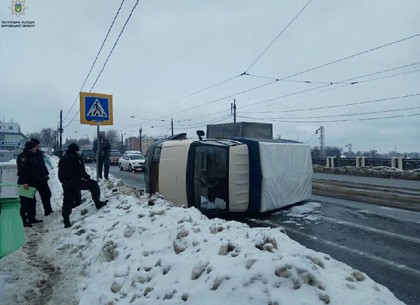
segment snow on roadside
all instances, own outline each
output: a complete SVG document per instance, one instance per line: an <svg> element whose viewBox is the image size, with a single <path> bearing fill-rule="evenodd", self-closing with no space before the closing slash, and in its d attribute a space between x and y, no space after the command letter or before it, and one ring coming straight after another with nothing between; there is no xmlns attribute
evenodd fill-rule
<svg viewBox="0 0 420 305"><path fill-rule="evenodd" d="M45 304L49 305L64 304L114 305L121 304L265 304L344 304L386 304L402 304L387 288L376 283L365 274L331 258L325 254L308 249L292 240L279 229L261 228L250 228L245 224L217 219L209 219L193 208L173 207L171 203L158 198L150 207L146 197L135 196L135 192L122 186L120 181L114 178L100 183L104 198L109 198L109 204L97 212L88 193L84 195L85 202L73 211L71 219L74 224L70 229L64 229L59 209L62 201L61 188L54 171L51 176L50 185L53 192L54 215L43 218L45 223L26 229L27 243L22 249L0 260L0 293L3 304Z"/></svg>

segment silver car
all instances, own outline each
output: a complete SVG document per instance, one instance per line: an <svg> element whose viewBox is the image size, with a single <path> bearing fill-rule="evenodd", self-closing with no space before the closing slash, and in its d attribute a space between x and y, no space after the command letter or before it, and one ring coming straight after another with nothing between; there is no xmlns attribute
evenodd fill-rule
<svg viewBox="0 0 420 305"><path fill-rule="evenodd" d="M143 154L123 154L123 155L119 160L118 164L120 170L137 171L143 171L145 167L145 158Z"/></svg>

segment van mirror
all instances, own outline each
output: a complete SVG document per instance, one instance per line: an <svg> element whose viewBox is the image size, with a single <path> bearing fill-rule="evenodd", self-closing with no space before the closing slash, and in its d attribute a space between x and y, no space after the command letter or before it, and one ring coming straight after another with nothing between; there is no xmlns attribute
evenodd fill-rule
<svg viewBox="0 0 420 305"><path fill-rule="evenodd" d="M200 142L202 140L205 135L205 132L202 130L197 130L196 133L198 135Z"/></svg>

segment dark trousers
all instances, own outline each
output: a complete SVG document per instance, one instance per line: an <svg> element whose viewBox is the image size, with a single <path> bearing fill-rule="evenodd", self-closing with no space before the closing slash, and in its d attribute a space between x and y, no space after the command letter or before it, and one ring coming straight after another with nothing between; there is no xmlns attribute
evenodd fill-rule
<svg viewBox="0 0 420 305"><path fill-rule="evenodd" d="M80 201L80 189L77 184L70 181L65 181L67 182L62 182L63 194L63 202L62 215L64 219L65 222L69 222L69 217L71 213L73 207L75 203L76 202Z"/></svg>
<svg viewBox="0 0 420 305"><path fill-rule="evenodd" d="M109 158L99 157L98 162L99 170L99 174L98 178L102 178L102 168L104 171L104 178L107 179L109 178L109 174L110 160Z"/></svg>
<svg viewBox="0 0 420 305"><path fill-rule="evenodd" d="M50 203L51 195L51 191L48 184L48 180L44 179L43 180L39 182L36 186L37 190L38 191L41 198L41 199L45 214L48 214L52 212L51 201Z"/></svg>
<svg viewBox="0 0 420 305"><path fill-rule="evenodd" d="M20 202L21 204L20 213L23 223L30 223L34 222L36 215L36 200L34 196L34 198L30 198L22 196L20 196Z"/></svg>
<svg viewBox="0 0 420 305"><path fill-rule="evenodd" d="M69 221L69 217L72 211L72 208L77 206L81 204L81 190L89 190L96 207L98 207L100 203L100 189L98 185L97 181L90 179L86 180L74 181L66 181L62 182L63 192L63 204L62 215L65 222Z"/></svg>
<svg viewBox="0 0 420 305"><path fill-rule="evenodd" d="M100 189L98 184L97 181L96 181L92 179L87 179L89 180L81 180L80 187L81 190L89 190L96 207L98 207L98 206L100 202Z"/></svg>

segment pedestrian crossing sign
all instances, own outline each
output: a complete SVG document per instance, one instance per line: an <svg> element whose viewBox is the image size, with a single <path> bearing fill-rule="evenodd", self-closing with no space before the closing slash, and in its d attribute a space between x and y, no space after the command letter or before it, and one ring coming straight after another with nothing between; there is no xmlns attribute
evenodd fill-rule
<svg viewBox="0 0 420 305"><path fill-rule="evenodd" d="M113 125L113 116L112 99L112 95L103 94L88 92L80 92L80 124L99 125Z"/></svg>

